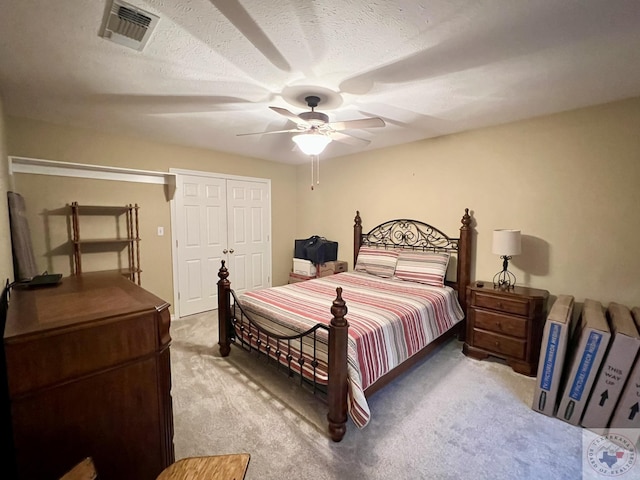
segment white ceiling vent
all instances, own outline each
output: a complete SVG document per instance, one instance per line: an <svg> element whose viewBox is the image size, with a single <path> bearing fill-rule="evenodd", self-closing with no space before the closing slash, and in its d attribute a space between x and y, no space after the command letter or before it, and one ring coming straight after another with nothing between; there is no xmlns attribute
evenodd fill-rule
<svg viewBox="0 0 640 480"><path fill-rule="evenodd" d="M101 35L104 38L136 50L141 51L146 44L153 30L159 21L159 17L120 0L113 0L111 8L107 13Z"/></svg>

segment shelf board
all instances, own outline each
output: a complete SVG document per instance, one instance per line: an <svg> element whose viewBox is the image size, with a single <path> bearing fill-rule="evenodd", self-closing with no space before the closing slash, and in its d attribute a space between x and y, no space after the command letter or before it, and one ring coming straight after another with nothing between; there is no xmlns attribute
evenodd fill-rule
<svg viewBox="0 0 640 480"><path fill-rule="evenodd" d="M140 269L136 269L122 268L120 269L99 270L93 271L83 271L80 275L90 274L95 273L105 273L109 274L109 273L125 275L126 276L134 274L138 274L143 271Z"/></svg>
<svg viewBox="0 0 640 480"><path fill-rule="evenodd" d="M73 240L73 243L78 245L85 244L98 244L119 243L127 243L132 242L139 241L139 239L133 238L114 238L108 239L87 239Z"/></svg>
<svg viewBox="0 0 640 480"><path fill-rule="evenodd" d="M75 208L78 215L120 215L139 207L133 206L130 207L126 206L111 206L89 205L71 205L71 208Z"/></svg>
<svg viewBox="0 0 640 480"><path fill-rule="evenodd" d="M120 269L116 269L106 270L103 272L110 273L119 273L125 275L127 275L135 273L141 273L142 271L141 269L131 268L132 269L126 268L122 268Z"/></svg>
<svg viewBox="0 0 640 480"><path fill-rule="evenodd" d="M170 185L175 187L176 179L176 173L143 170L106 166L56 161L16 156L9 156L9 173L25 173L63 176L109 180Z"/></svg>

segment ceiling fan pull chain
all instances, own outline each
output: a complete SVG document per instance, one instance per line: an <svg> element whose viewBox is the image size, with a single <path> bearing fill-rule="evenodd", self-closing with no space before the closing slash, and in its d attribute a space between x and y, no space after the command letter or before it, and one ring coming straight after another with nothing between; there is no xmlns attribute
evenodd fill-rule
<svg viewBox="0 0 640 480"><path fill-rule="evenodd" d="M313 192L314 188L314 157L312 154L311 159L311 189Z"/></svg>
<svg viewBox="0 0 640 480"><path fill-rule="evenodd" d="M314 179L316 185L319 185L320 181L319 155L311 155L311 190L314 190ZM315 168L313 167L315 162Z"/></svg>

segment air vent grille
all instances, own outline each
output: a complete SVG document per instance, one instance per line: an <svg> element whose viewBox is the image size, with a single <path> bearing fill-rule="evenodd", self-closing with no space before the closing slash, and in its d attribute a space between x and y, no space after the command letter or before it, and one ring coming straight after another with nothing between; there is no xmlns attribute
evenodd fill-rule
<svg viewBox="0 0 640 480"><path fill-rule="evenodd" d="M151 22L151 18L147 16L132 10L124 6L120 6L116 15L110 15L108 28L114 32L120 34L138 41L141 41L145 34Z"/></svg>
<svg viewBox="0 0 640 480"><path fill-rule="evenodd" d="M142 50L146 44L159 18L151 13L141 10L134 6L118 0L114 0L105 20L105 26L101 36L114 42L137 50Z"/></svg>

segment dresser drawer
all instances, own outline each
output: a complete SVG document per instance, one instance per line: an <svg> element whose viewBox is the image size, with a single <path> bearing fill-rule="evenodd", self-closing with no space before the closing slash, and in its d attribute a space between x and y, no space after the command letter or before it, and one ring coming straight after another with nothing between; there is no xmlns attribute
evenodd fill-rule
<svg viewBox="0 0 640 480"><path fill-rule="evenodd" d="M472 305L480 307L499 311L501 312L515 314L525 316L529 316L529 301L525 299L499 297L479 292L476 292L472 299Z"/></svg>
<svg viewBox="0 0 640 480"><path fill-rule="evenodd" d="M505 336L500 334L474 329L473 336L474 346L499 354L524 360L526 351L526 341Z"/></svg>
<svg viewBox="0 0 640 480"><path fill-rule="evenodd" d="M473 327L481 329L522 338L527 338L527 320L521 318L499 314L491 311L476 309L474 308L472 313L473 315Z"/></svg>

